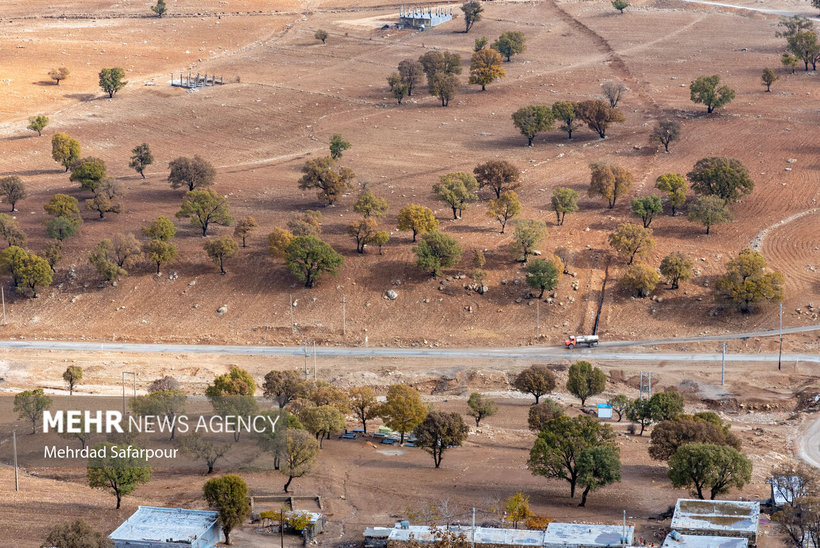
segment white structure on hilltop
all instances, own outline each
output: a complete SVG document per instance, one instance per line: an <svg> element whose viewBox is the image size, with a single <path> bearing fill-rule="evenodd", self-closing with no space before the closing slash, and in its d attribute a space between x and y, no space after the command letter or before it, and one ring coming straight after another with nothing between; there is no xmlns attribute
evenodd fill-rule
<svg viewBox="0 0 820 548"><path fill-rule="evenodd" d="M425 7L406 8L400 6L399 22L399 26L422 30L436 26L446 22L452 20L453 16L452 7L448 8L438 7L437 8Z"/></svg>

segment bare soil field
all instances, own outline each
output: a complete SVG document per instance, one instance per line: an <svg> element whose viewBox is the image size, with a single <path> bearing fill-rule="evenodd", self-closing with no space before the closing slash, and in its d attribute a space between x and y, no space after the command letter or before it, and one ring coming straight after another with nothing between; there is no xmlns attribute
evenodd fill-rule
<svg viewBox="0 0 820 548"><path fill-rule="evenodd" d="M0 174L21 174L31 190L17 215L35 251L46 246L43 205L55 191L83 197L50 157L49 136L62 130L82 141L83 153L101 157L128 189L125 211L101 221L88 214L79 236L69 240L53 286L38 299L12 298L8 304L7 336L208 342L288 343L315 339L340 342L468 344L527 343L535 336L533 301L514 302L527 294L522 269L507 249L510 239L477 203L455 222L429 191L439 175L502 157L522 167L524 215L550 224L545 252L562 245L575 250L576 292L564 278L554 303L542 307L542 332L549 341L591 329L609 250L606 236L618 223L630 219L629 198L651 192L657 175L672 171L686 173L700 156L725 155L743 160L755 177L756 191L734 206L735 222L717 227L709 236L682 216L658 218L653 224L658 243L651 265L674 248L697 258L698 276L679 290L656 289L663 303L630 298L610 283L599 332L608 339L636 338L647 332L692 334L776 326L775 307L745 316L713 303L711 285L729 258L778 220L817 207L812 73L784 74L769 94L758 84L761 66L776 66L782 40L774 37L776 18L666 3L643 3L624 15L592 2L487 4L485 19L469 36L459 31L460 19L423 33L378 29L359 20L393 16L397 6L267 5L261 2L204 3L179 2L164 19L146 17L137 2L119 5L36 2L14 5L4 20L0 46L9 60L0 129L4 142ZM182 196L165 183L167 162L178 156L199 154L217 165L217 190L228 197L234 216L255 215L261 226L221 277L205 256L196 230L179 221L179 259L154 277L150 264L135 269L115 287L102 283L85 258L96 241L115 232L136 232L160 213L173 217ZM454 50L467 59L475 37L521 27L528 35L528 50L504 65L508 76L483 93L466 86L447 109L421 90L399 107L388 96L384 79L400 60L434 48ZM342 133L353 145L341 162L391 205L384 224L393 234L384 253L357 254L344 226L354 219L355 189L334 207L324 208L312 194L295 186L304 159L324 154L330 134ZM630 89L620 105L628 118L603 141L584 128L569 142L557 130L538 138L531 149L511 124L510 113L523 104L598 97L601 81L622 80ZM490 291L482 297L461 288L465 280L433 280L416 269L409 236L394 230L398 209L413 201L435 208L444 231L457 236L467 253L446 276L469 272L471 250L486 249ZM306 207L322 209L325 237L347 260L338 277L326 276L314 290L304 290L266 250L265 234ZM786 326L817 322L809 315L795 312L818 296L816 213L773 230L764 249L772 266L787 275ZM637 175L634 190L612 210L585 195L589 162L615 160ZM709 116L689 101L687 83L699 74L717 72L738 92L730 106ZM582 193L581 211L554 227L549 207L551 187L570 186ZM653 124L664 115L683 123L683 139L666 155L647 141ZM167 86L172 71L223 75L230 84L191 92ZM130 84L112 100L101 95L94 76L101 66L124 65ZM150 144L157 158L144 181L126 167L131 148L142 141ZM24 130L26 115L43 112L53 120L41 139ZM68 65L73 74L58 87L48 82L49 68ZM772 248L799 229L801 249ZM347 338L341 338L342 298L347 301ZM317 27L331 33L326 46L312 38ZM382 298L389 287L400 293L396 302ZM622 266L616 260L609 274L616 281ZM290 300L298 330L291 334ZM221 317L215 310L225 303L230 311ZM791 339L812 345L815 336ZM213 235L228 233L231 228L214 227Z"/></svg>
<svg viewBox="0 0 820 548"><path fill-rule="evenodd" d="M50 137L61 130L81 140L84 155L100 156L128 190L124 212L99 221L88 211L79 235L68 240L52 286L35 299L5 294L8 323L0 331L3 337L252 344L338 344L502 346L535 343L536 302L527 298L523 270L508 249L512 234L502 234L479 202L456 221L430 191L440 175L501 157L522 168L524 216L547 221L550 231L542 252L569 246L577 255L552 304L540 303L542 341L556 343L568 332L591 332L609 253L607 235L630 215L630 198L651 193L658 174L688 171L702 156L733 156L749 167L756 184L754 192L732 207L736 221L715 227L708 236L682 214L653 221L657 246L649 261L655 267L670 250L681 250L697 260L697 276L676 291L659 285L656 300L631 298L615 284L624 266L613 260L598 333L611 340L776 328L775 306L745 316L714 302L712 290L728 259L753 242L786 280L785 327L818 323L805 306L820 304L816 73L784 74L766 94L759 78L764 66L778 69L783 40L775 37L777 17L666 0L638 2L621 16L606 2L486 2L484 19L465 35L461 19L421 33L380 27L396 16L400 2L170 0L168 17L146 17L146 2L7 0L0 15L0 176L23 176L30 194L16 214L35 252L48 246L43 205L57 191L87 198L50 157ZM670 488L662 465L647 458L648 437L628 436L617 423L625 481L591 496L586 510L577 508L564 484L531 477L524 465L534 437L526 428L527 400L509 391L508 375L529 362L340 359L319 364L319 377L342 385L367 384L381 389L397 381L415 384L436 407L465 412L470 389L497 396L501 411L434 470L430 458L417 449L388 454L359 441L330 440L314 473L294 482L298 493L321 495L331 523L322 544L356 541L366 525L390 523L423 503L448 498L465 511L525 490L537 512L562 520L618 521L624 508L647 540L657 539L666 522L652 520L683 494ZM793 457L801 415L792 415L794 394L816 382L810 366L791 364L778 375L767 365L748 365L729 372L723 388L717 367L660 364L609 364L610 392L636 393L638 368L652 370L659 385L682 389L692 410L717 408L736 428L755 465L753 483L738 496L766 498L765 475L774 463ZM228 197L234 217L253 215L261 225L222 276L204 254L198 230L178 221L179 258L155 277L152 264L139 265L115 286L103 282L86 260L96 242L117 232L136 233L158 215L175 216L183 194L166 182L170 159L198 154L217 166L216 191ZM109 532L141 503L201 507L202 476L157 475L114 512L112 497L84 487L84 472L26 471L15 494L9 468L0 467L0 528L14 546L37 546L53 521L79 516ZM139 389L163 373L177 376L192 394L234 364L248 369L259 381L269 369L302 367L302 359L176 355L146 356L4 351L0 371L5 392L38 386L61 391L60 373L71 363L84 366L86 393L117 393L121 370L141 371ZM422 89L397 106L384 83L399 62L435 48L459 52L466 67L475 38L516 29L526 32L528 49L503 66L508 76L482 92L465 85L447 109ZM382 256L373 248L360 256L346 232L358 188L330 208L296 186L304 160L325 155L334 132L353 143L340 162L391 205L383 225L392 234ZM527 104L596 98L603 80L621 80L629 89L619 106L627 117L602 140L585 128L570 142L557 130L539 136L531 149L511 123L510 113ZM341 273L305 290L267 250L266 235L304 208L323 211L325 237L346 259ZM415 268L410 235L395 230L397 211L410 202L433 207L444 231L458 238L466 252L463 262L436 281ZM591 161L620 163L635 174L636 185L612 210L586 195ZM716 73L738 93L733 103L711 115L689 101L688 83L696 76ZM548 202L555 186L569 186L581 193L580 211L556 227ZM489 292L482 297L463 288L472 249L486 249ZM227 84L190 92L167 85L179 71L223 75ZM680 120L683 136L666 155L648 137L658 118ZM111 101L96 86L100 67L123 66L130 83ZM157 159L143 180L127 166L131 150L146 141ZM279 493L283 479L272 472L243 471L255 494ZM787 336L784 350L820 351L816 334ZM738 351L777 351L775 339L753 339L732 345ZM41 138L25 130L27 116L46 113L52 120ZM49 69L65 65L71 76L56 87L47 77ZM255 546L259 539L249 529L240 533L241 546ZM792 0L765 7L805 10ZM330 34L325 46L312 37L320 27ZM346 306L347 336L342 335L342 300ZM387 288L399 292L395 302L383 298ZM213 227L212 235L230 234L233 228ZM786 224L779 221L814 209ZM766 536L762 546L780 545Z"/></svg>

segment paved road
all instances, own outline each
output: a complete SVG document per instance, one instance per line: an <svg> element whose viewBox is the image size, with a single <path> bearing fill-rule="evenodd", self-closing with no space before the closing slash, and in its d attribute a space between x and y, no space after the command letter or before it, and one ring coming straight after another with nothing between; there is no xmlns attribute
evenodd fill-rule
<svg viewBox="0 0 820 548"><path fill-rule="evenodd" d="M800 445L798 449L799 457L806 462L816 467L820 468L820 417L810 425L810 426L803 435L800 441Z"/></svg>
<svg viewBox="0 0 820 548"><path fill-rule="evenodd" d="M703 0L683 0L684 2L719 7L724 7L747 11L751 11L782 16L788 17L792 17L796 15L805 15L793 12L745 6L737 5L726 3ZM810 19L817 20L817 17L810 17Z"/></svg>
<svg viewBox="0 0 820 548"><path fill-rule="evenodd" d="M432 348L424 347L408 348L320 346L316 348L317 356L372 357L509 358L547 358L590 357L596 360L617 361L639 360L646 361L720 361L721 353L661 352L627 352L606 350L611 347L639 346L734 339L776 335L779 331L759 331L746 333L697 337L635 341L621 341L602 343L601 348L568 350L562 347L533 346L501 348ZM45 341L8 340L0 342L0 348L96 352L163 353L196 353L273 356L278 355L304 355L305 348L301 346L263 346L106 343L67 341ZM726 353L726 361L765 362L778 361L777 353L753 354ZM820 363L820 355L804 353L783 354L783 361L788 363L796 361ZM789 333L820 330L820 325L788 329L783 333Z"/></svg>

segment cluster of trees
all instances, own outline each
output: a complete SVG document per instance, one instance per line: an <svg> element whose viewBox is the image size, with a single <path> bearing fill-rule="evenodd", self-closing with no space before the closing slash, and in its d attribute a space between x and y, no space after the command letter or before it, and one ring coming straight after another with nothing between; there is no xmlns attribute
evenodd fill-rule
<svg viewBox="0 0 820 548"><path fill-rule="evenodd" d="M786 50L781 57L781 63L793 73L800 62L803 62L805 71L809 71L809 64L815 71L817 62L820 58L820 45L811 20L800 16L794 16L790 18L783 18L778 26L782 29L777 32L776 36L786 38Z"/></svg>
<svg viewBox="0 0 820 548"><path fill-rule="evenodd" d="M460 414L432 411L424 404L418 391L406 385L393 385L389 387L384 403L380 403L374 390L368 387L355 387L345 391L328 383L320 382L315 384L303 378L296 371L271 371L265 377L264 394L275 401L281 409L292 411L302 428L314 436L321 448L322 439L341 432L345 427L345 414L355 414L366 434L368 422L380 417L386 425L400 434L400 443L404 443L405 435L412 432L415 436L415 444L432 455L436 469L440 466L445 451L449 448L462 445L468 430ZM494 404L475 394L470 405L470 415L476 418L477 424L482 418L496 413ZM293 423L288 420L289 432L293 429Z"/></svg>
<svg viewBox="0 0 820 548"><path fill-rule="evenodd" d="M462 71L460 55L447 51L434 50L421 55L418 60L406 59L401 61L396 70L387 77L388 86L394 98L401 104L404 98L413 94L413 90L421 85L423 76L425 77L429 94L438 98L441 102L442 106L446 107L458 92L461 83L458 77ZM476 40L470 64L469 84L480 85L482 91L486 91L486 86L505 76L502 54L509 63L513 55L523 52L526 48L526 38L522 31L506 31L494 42L488 46L488 40L484 37ZM466 33L481 17L482 7L478 2L472 1L464 4L461 8L465 14Z"/></svg>
<svg viewBox="0 0 820 548"><path fill-rule="evenodd" d="M532 105L521 108L512 114L513 124L528 140L528 146L532 146L534 138L539 134L552 129L556 121L562 125L558 129L567 133L568 139L572 139L573 132L584 123L603 139L609 126L614 123L622 122L626 119L616 106L622 92L617 87L613 88L607 87L605 93L609 100L592 99L579 102L561 101L554 103L551 107L546 105Z"/></svg>
<svg viewBox="0 0 820 548"><path fill-rule="evenodd" d="M723 423L717 414L710 412L698 413L694 415L683 415L681 410L673 415L668 414L653 430L649 452L652 459L668 461L668 476L675 488L690 488L693 496L703 499L708 495L710 499L715 499L718 495L727 493L731 487L742 489L751 479L752 463L741 451L741 441L729 431L730 425Z"/></svg>

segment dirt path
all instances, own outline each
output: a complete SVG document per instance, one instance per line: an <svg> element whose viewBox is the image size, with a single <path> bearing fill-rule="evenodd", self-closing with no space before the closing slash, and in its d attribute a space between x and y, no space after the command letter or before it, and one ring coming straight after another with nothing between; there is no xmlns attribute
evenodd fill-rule
<svg viewBox="0 0 820 548"><path fill-rule="evenodd" d="M820 208L816 208L798 213L781 220L760 231L755 237L749 245L749 247L756 251L761 251L765 239L769 232L773 230L805 216L813 214L820 213Z"/></svg>

